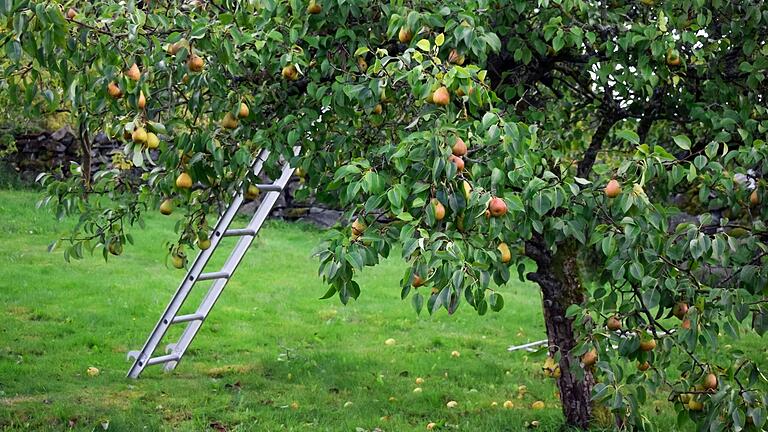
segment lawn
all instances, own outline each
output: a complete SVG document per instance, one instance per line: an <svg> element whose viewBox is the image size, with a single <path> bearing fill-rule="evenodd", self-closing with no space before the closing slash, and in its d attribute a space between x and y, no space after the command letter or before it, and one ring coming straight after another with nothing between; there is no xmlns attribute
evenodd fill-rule
<svg viewBox="0 0 768 432"><path fill-rule="evenodd" d="M106 264L100 255L67 265L60 252L47 253L46 246L66 224L57 223L48 211L33 208L38 197L34 192L0 191L0 360L0 429L15 430L208 430L272 430L389 431L424 430L429 421L437 424L436 430L518 431L534 420L540 422L539 430L558 430L563 423L554 382L541 374L542 355L506 351L506 347L544 338L539 292L533 285L516 282L504 288L506 308L482 318L465 305L452 317L442 311L435 316L417 316L407 301L400 301L398 282L405 264L394 258L360 275L361 299L344 307L336 299L318 300L326 290L310 252L323 234L303 225L274 222L265 227L178 368L168 375L158 366L149 367L138 381L125 378L128 350L140 348L184 273L165 267L163 241L172 240L174 217L150 216L147 230L135 230L137 244ZM544 410L532 410L529 405L538 400L546 402ZM93 378L85 371L92 366L101 372ZM507 399L515 404L510 410L501 406ZM459 403L454 409L445 405L451 399ZM395 338L395 345L385 345L387 338Z"/></svg>

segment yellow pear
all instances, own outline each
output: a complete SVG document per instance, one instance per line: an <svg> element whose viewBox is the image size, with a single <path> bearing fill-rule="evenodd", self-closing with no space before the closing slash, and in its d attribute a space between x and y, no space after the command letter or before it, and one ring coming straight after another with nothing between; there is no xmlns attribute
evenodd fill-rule
<svg viewBox="0 0 768 432"><path fill-rule="evenodd" d="M159 147L159 143L160 141L156 134L151 132L147 133L146 143L146 147L153 150L158 148Z"/></svg>
<svg viewBox="0 0 768 432"><path fill-rule="evenodd" d="M146 130L142 127L138 127L133 131L132 135L132 139L135 143L139 143L142 144L146 143L148 136Z"/></svg>
<svg viewBox="0 0 768 432"><path fill-rule="evenodd" d="M499 244L497 248L501 255L501 259L502 263L508 263L511 259L511 252L508 246L505 242L503 242Z"/></svg>
<svg viewBox="0 0 768 432"><path fill-rule="evenodd" d="M173 202L171 199L167 199L162 202L160 206L160 210L161 214L166 215L170 215L173 211Z"/></svg>
<svg viewBox="0 0 768 432"><path fill-rule="evenodd" d="M291 81L295 81L299 79L299 74L297 69L295 65L291 64L284 67L283 68L281 73L284 78Z"/></svg>
<svg viewBox="0 0 768 432"><path fill-rule="evenodd" d="M224 118L222 119L221 124L222 127L228 129L233 129L237 127L238 125L238 120L231 113L227 112Z"/></svg>
<svg viewBox="0 0 768 432"><path fill-rule="evenodd" d="M191 177L188 173L184 172L182 172L177 178L175 182L177 188L182 189L188 189L192 187L193 182Z"/></svg>

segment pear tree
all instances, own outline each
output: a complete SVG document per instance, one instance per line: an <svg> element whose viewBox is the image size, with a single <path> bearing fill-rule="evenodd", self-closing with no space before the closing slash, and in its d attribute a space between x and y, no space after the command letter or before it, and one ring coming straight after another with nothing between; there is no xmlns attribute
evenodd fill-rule
<svg viewBox="0 0 768 432"><path fill-rule="evenodd" d="M132 242L131 229L145 225L144 214L155 212L179 217L177 241L168 247L175 267L184 268L187 253L209 245L207 217L225 207L233 193L255 183L248 166L260 147L273 151L266 168L275 173L281 156L299 167L306 183L297 195L343 206L349 223L337 228L316 251L320 272L328 287L323 298L365 299L354 276L397 250L407 264L398 290L420 313L454 313L462 306L483 315L504 307L504 286L512 279L529 280L540 288L553 375L557 379L566 423L587 429L598 409L610 410L618 427L652 428L652 411L642 404L662 397L678 414L679 424L697 423L700 430L762 430L766 422L765 360L742 350L723 348L741 338L757 341L768 328L766 194L766 89L768 7L759 2L684 0L464 0L428 1L315 0L103 1L6 0L0 3L0 89L15 104L26 108L30 116L66 111L79 138L82 160L59 172L42 174L43 200L61 216L77 214L78 222L56 243L67 259L120 253ZM123 143L109 165L92 167L92 141L99 132Z"/></svg>

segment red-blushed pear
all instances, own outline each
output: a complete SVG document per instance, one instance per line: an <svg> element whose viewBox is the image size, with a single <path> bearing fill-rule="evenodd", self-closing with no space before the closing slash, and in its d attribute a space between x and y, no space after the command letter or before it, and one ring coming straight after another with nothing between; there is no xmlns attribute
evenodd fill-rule
<svg viewBox="0 0 768 432"><path fill-rule="evenodd" d="M135 81L139 81L141 77L141 72L136 63L133 63L131 67L124 72L124 75L129 79Z"/></svg>
<svg viewBox="0 0 768 432"><path fill-rule="evenodd" d="M643 372L648 370L650 368L650 364L648 361L644 361L646 362L638 363L637 368L638 370L643 371Z"/></svg>
<svg viewBox="0 0 768 432"><path fill-rule="evenodd" d="M465 167L465 163L463 159L453 154L452 153L449 157L449 162L453 163L456 167L458 173L463 171Z"/></svg>
<svg viewBox="0 0 768 432"><path fill-rule="evenodd" d="M618 196L621 192L621 187L618 181L614 179L613 179L608 182L608 183L604 190L605 193L608 198L614 198Z"/></svg>
<svg viewBox="0 0 768 432"><path fill-rule="evenodd" d="M666 61L669 66L676 67L680 65L681 63L681 59L679 51L675 49L668 49L666 57Z"/></svg>
<svg viewBox="0 0 768 432"><path fill-rule="evenodd" d="M175 182L177 188L182 189L189 189L191 188L193 183L192 180L191 176L187 173L186 172L182 172L177 178Z"/></svg>
<svg viewBox="0 0 768 432"><path fill-rule="evenodd" d="M192 54L188 60L188 69L192 72L200 72L203 70L205 63L204 59L198 55Z"/></svg>
<svg viewBox="0 0 768 432"><path fill-rule="evenodd" d="M466 155L468 150L467 146L464 141L460 137L456 137L456 140L452 148L452 153L456 156L461 157Z"/></svg>
<svg viewBox="0 0 768 432"><path fill-rule="evenodd" d="M583 355L581 360L585 367L591 367L597 362L598 356L597 352L594 348Z"/></svg>
<svg viewBox="0 0 768 432"><path fill-rule="evenodd" d="M686 318L682 321L681 326L681 328L688 330L690 330L691 326L691 320L687 318Z"/></svg>
<svg viewBox="0 0 768 432"><path fill-rule="evenodd" d="M756 188L750 195L750 204L753 206L757 206L760 202L760 198Z"/></svg>
<svg viewBox="0 0 768 432"><path fill-rule="evenodd" d="M173 210L174 207L173 202L171 199L167 199L162 202L160 206L160 210L161 214L166 215L166 216L172 214Z"/></svg>
<svg viewBox="0 0 768 432"><path fill-rule="evenodd" d="M291 81L295 81L299 79L299 74L298 70L295 65L291 64L289 64L282 68L282 69L281 73L284 78Z"/></svg>
<svg viewBox="0 0 768 432"><path fill-rule="evenodd" d="M417 288L424 285L425 281L425 280L418 275L414 274L412 280L412 286L416 288Z"/></svg>
<svg viewBox="0 0 768 432"><path fill-rule="evenodd" d="M108 93L111 97L117 99L121 98L123 94L122 91L118 85L114 82L110 82L107 87Z"/></svg>
<svg viewBox="0 0 768 432"><path fill-rule="evenodd" d="M432 95L432 101L435 105L442 106L447 106L450 102L450 94L447 88L441 85Z"/></svg>
<svg viewBox="0 0 768 432"><path fill-rule="evenodd" d="M608 318L607 323L607 328L611 331L617 331L621 329L622 325L620 320L616 316L612 316Z"/></svg>
<svg viewBox="0 0 768 432"><path fill-rule="evenodd" d="M717 390L718 386L718 379L716 375L712 373L710 373L705 376L703 383L704 389L712 391Z"/></svg>
<svg viewBox="0 0 768 432"><path fill-rule="evenodd" d="M322 6L314 0L311 0L308 7L307 8L307 12L310 14L317 14L321 13L322 9Z"/></svg>
<svg viewBox="0 0 768 432"><path fill-rule="evenodd" d="M431 201L433 208L436 220L439 221L443 220L445 216L446 212L446 210L444 206L438 199L434 198Z"/></svg>
<svg viewBox="0 0 768 432"><path fill-rule="evenodd" d="M490 211L490 216L497 217L504 216L507 212L507 206L503 199L497 197L493 197L489 202L488 207L489 213Z"/></svg>
<svg viewBox="0 0 768 432"><path fill-rule="evenodd" d="M677 302L673 308L673 315L679 319L684 319L689 309L689 307L687 303L683 302Z"/></svg>
<svg viewBox="0 0 768 432"><path fill-rule="evenodd" d="M465 59L464 55L459 54L457 50L456 49L452 49L449 54L448 60L450 64L451 63L459 65L463 65L465 61Z"/></svg>
<svg viewBox="0 0 768 432"><path fill-rule="evenodd" d="M238 113L239 118L244 118L248 117L250 113L248 105L243 102L241 102L240 107Z"/></svg>
<svg viewBox="0 0 768 432"><path fill-rule="evenodd" d="M406 27L401 27L398 34L398 39L401 43L405 44L409 43L412 39L413 35L411 31L411 30Z"/></svg>
<svg viewBox="0 0 768 432"><path fill-rule="evenodd" d="M505 242L503 242L498 245L497 250L500 252L501 256L501 261L502 263L506 263L510 262L511 258L511 252L508 246Z"/></svg>
<svg viewBox="0 0 768 432"><path fill-rule="evenodd" d="M657 344L655 339L651 338L642 339L641 337L640 345L640 349L643 351L647 351L645 352L651 351L655 348Z"/></svg>
<svg viewBox="0 0 768 432"><path fill-rule="evenodd" d="M381 115L383 111L383 107L382 104L376 104L372 112L377 115Z"/></svg>
<svg viewBox="0 0 768 432"><path fill-rule="evenodd" d="M69 8L66 13L66 18L70 20L73 20L77 15L77 11L73 8Z"/></svg>
<svg viewBox="0 0 768 432"><path fill-rule="evenodd" d="M147 101L143 91L140 91L139 97L137 102L137 106L139 110L144 110L146 106Z"/></svg>

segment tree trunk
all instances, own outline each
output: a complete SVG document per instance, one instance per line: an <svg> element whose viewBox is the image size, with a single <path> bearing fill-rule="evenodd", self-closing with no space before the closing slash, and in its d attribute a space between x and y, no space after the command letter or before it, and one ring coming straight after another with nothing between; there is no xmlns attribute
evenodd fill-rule
<svg viewBox="0 0 768 432"><path fill-rule="evenodd" d="M552 253L539 235L526 243L526 255L537 263L537 271L528 274L528 279L539 284L542 291L544 317L549 343L549 350L552 356L559 350L561 355L559 363L561 373L558 383L564 416L568 425L584 429L588 428L591 418L591 394L595 379L589 370L584 370L584 379L580 380L571 373L571 364L579 366L581 359L570 356L570 352L576 344L572 320L566 317L566 309L573 304L581 304L584 300L584 290L579 281L577 258L577 246L572 240L560 245L556 253Z"/></svg>

